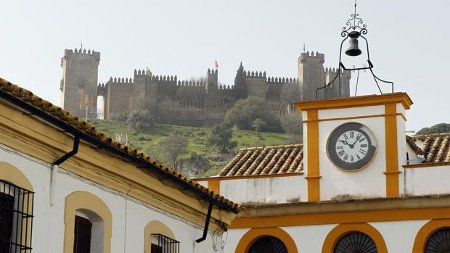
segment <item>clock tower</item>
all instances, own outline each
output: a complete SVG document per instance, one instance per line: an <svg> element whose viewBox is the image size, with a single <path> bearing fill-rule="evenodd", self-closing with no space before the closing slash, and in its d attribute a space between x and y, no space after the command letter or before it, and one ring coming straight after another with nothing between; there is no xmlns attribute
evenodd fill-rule
<svg viewBox="0 0 450 253"><path fill-rule="evenodd" d="M295 105L301 111L303 118L304 167L305 177L307 181L308 201L325 201L329 200L395 197L399 197L403 184L403 166L406 162L405 112L412 104L410 97L405 93L388 93L390 94L362 96L348 98L313 101L309 102L299 102Z"/></svg>

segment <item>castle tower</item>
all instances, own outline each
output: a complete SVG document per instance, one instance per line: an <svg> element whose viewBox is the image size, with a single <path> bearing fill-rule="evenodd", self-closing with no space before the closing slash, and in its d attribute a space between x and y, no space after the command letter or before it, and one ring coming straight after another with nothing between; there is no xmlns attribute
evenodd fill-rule
<svg viewBox="0 0 450 253"><path fill-rule="evenodd" d="M66 48L64 55L61 60L61 66L63 70L63 77L61 81L60 88L62 92L61 104L62 108L72 113L81 118L95 119L97 115L97 93L98 73L98 69L100 58L100 53L92 50L80 49L70 50Z"/></svg>
<svg viewBox="0 0 450 253"><path fill-rule="evenodd" d="M303 52L298 59L298 78L300 87L301 99L303 101L310 101L316 99L316 92L317 88L322 87L325 83L325 78L323 66L324 62L324 54L311 52ZM318 94L317 99L324 99L324 92L322 89Z"/></svg>
<svg viewBox="0 0 450 253"><path fill-rule="evenodd" d="M206 89L208 94L212 94L216 92L218 89L218 70L216 69L208 69L207 74L207 82Z"/></svg>

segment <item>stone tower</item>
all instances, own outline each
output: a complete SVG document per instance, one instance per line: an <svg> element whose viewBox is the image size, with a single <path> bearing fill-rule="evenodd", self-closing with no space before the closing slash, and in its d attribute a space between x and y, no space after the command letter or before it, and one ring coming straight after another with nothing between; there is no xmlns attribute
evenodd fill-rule
<svg viewBox="0 0 450 253"><path fill-rule="evenodd" d="M81 118L95 119L97 116L97 95L98 73L98 69L101 53L85 49L75 50L66 49L64 55L61 60L61 66L63 70L63 77L60 84L60 89L62 92L61 104L63 108Z"/></svg>
<svg viewBox="0 0 450 253"><path fill-rule="evenodd" d="M311 52L302 52L298 60L298 78L300 89L301 97L301 101L307 101L316 99L316 92L317 88L323 86L325 82L324 67L323 68L324 60L324 54ZM323 90L318 93L317 99L324 99L324 92Z"/></svg>

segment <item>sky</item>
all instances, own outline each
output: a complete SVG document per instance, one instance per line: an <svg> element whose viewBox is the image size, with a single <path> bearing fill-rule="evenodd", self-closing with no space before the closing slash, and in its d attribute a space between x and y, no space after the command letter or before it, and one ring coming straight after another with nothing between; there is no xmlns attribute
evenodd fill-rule
<svg viewBox="0 0 450 253"><path fill-rule="evenodd" d="M354 0L240 0L126 0L16 0L0 2L2 12L0 52L0 77L26 88L55 104L60 105L59 83L62 76L60 61L65 49L84 48L100 51L99 82L104 83L111 77L132 77L134 69L150 68L155 75L177 75L179 80L205 76L208 68L212 68L216 59L219 64L219 83L231 85L240 62L249 70L266 71L268 76L297 77L297 59L304 47L309 51L317 51L325 54L325 66L338 67L340 32L353 10ZM450 0L419 1L415 0L358 0L358 11L367 25L371 60L374 64L374 71L381 78L395 82L395 91L403 91L409 94L414 103L407 115L407 130L418 131L423 127L443 122L450 123L450 83L449 79L450 37ZM366 72L361 74L358 91L358 95L377 94L377 88ZM356 77L351 79L351 93L354 94ZM383 91L388 92L389 88L383 85Z"/></svg>

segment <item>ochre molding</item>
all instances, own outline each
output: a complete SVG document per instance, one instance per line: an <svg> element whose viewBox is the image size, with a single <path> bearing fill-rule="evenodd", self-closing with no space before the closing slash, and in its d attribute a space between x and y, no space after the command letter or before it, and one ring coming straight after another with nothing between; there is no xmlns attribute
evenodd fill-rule
<svg viewBox="0 0 450 253"><path fill-rule="evenodd" d="M198 225L203 226L207 211L207 203L189 195L189 191L181 191L174 185L167 185L168 181L159 181L154 175L150 175L149 170L139 169L135 165L89 145L81 141L77 155L69 159L59 167L63 170L68 171L105 187L115 190L139 200ZM27 115L7 105L0 103L0 143L50 164L63 155L72 150L73 138L59 130ZM220 220L228 225L236 215L230 212L221 212L221 217L217 208L212 211L212 220ZM211 222L211 229L217 228L216 222Z"/></svg>
<svg viewBox="0 0 450 253"><path fill-rule="evenodd" d="M387 248L383 238L379 231L370 225L366 223L351 223L349 224L341 224L332 229L328 234L324 242L322 249L322 253L327 253L334 252L334 249L338 241L344 236L350 233L355 232L360 232L365 234L369 236L375 243L377 247L377 253L388 253Z"/></svg>
<svg viewBox="0 0 450 253"><path fill-rule="evenodd" d="M360 211L364 207L356 203L354 209L360 208L358 211L342 211L336 210L332 212L323 213L319 212L320 207L316 207L316 212L303 213L299 214L281 214L277 215L277 208L273 209L274 216L255 216L239 217L234 220L229 228L233 229L244 228L286 227L291 226L323 225L328 224L352 223L375 222L401 221L412 220L446 219L450 217L450 206L428 208L424 207L420 208L407 208L385 209L382 207L389 208L389 202L383 203L378 203L379 209ZM424 198L424 205L430 204ZM429 202L436 203L436 200Z"/></svg>
<svg viewBox="0 0 450 253"><path fill-rule="evenodd" d="M307 111L307 118L310 122L306 123L307 127L307 165L305 166L307 169L307 174L305 178L307 179L308 201L311 202L320 201L320 173L319 150L319 124L317 120L318 118L318 113L317 109L312 111Z"/></svg>
<svg viewBox="0 0 450 253"><path fill-rule="evenodd" d="M15 185L30 191L33 191L33 187L31 183L25 175L17 168L11 164L6 162L0 162L0 179L7 181Z"/></svg>
<svg viewBox="0 0 450 253"><path fill-rule="evenodd" d="M159 221L151 221L145 226L144 231L144 253L151 253L151 235L154 234L161 234L172 239L176 239L172 231L166 225Z"/></svg>
<svg viewBox="0 0 450 253"><path fill-rule="evenodd" d="M413 249L412 253L423 253L425 249L426 244L429 238L436 232L440 229L445 228L450 228L450 219L439 219L435 220L432 220L427 223L424 225L422 227L417 234L415 238Z"/></svg>
<svg viewBox="0 0 450 253"><path fill-rule="evenodd" d="M407 121L405 116L401 113L398 113L394 114L380 114L368 115L360 116L344 117L326 118L322 118L315 120L314 121L322 122L324 121L328 121L347 120L361 119L370 118L380 117L393 116L401 116L404 121ZM303 123L312 122L314 120L304 120Z"/></svg>
<svg viewBox="0 0 450 253"><path fill-rule="evenodd" d="M220 194L220 180L218 179L209 179L207 180L208 184L207 187L215 193L218 194Z"/></svg>
<svg viewBox="0 0 450 253"><path fill-rule="evenodd" d="M450 162L443 162L439 163L423 163L419 164L403 165L403 168L408 169L423 168L438 167L445 166L449 166L450 168Z"/></svg>
<svg viewBox="0 0 450 253"><path fill-rule="evenodd" d="M260 238L264 236L272 236L277 238L281 240L285 245L289 253L299 253L295 242L288 233L281 229L277 227L272 227L270 228L255 228L250 230L246 232L239 242L235 250L235 253L247 253L254 242Z"/></svg>
<svg viewBox="0 0 450 253"><path fill-rule="evenodd" d="M393 104L401 103L405 109L409 109L413 103L410 97L406 93L400 92L398 93L390 93L379 95L372 95L353 97L322 100L302 102L297 102L296 104L297 108L301 111L333 109L357 107L380 105L384 105L390 103L395 103Z"/></svg>
<svg viewBox="0 0 450 253"><path fill-rule="evenodd" d="M94 213L102 219L103 225L103 253L111 253L112 220L112 214L110 210L106 204L98 197L88 192L80 191L76 191L66 196L65 201L64 224L65 222L64 239L64 253L73 253L74 237L74 229L75 217L76 211L81 210L88 210Z"/></svg>
<svg viewBox="0 0 450 253"><path fill-rule="evenodd" d="M398 145L398 133L397 125L396 108L397 104L393 103L385 104L385 141L386 163L386 169L385 173L386 179L386 197L390 198L395 197L399 197L399 178Z"/></svg>

